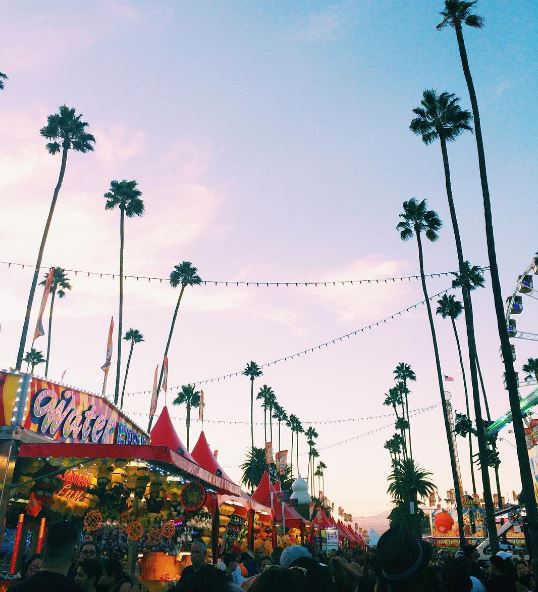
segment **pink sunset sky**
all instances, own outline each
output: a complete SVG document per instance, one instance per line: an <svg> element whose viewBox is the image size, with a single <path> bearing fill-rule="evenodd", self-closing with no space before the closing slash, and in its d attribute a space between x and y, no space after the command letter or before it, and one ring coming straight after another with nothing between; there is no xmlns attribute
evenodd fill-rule
<svg viewBox="0 0 538 592"><path fill-rule="evenodd" d="M119 213L104 211L104 195L113 179L136 179L143 193L146 216L127 222L125 273L167 277L174 265L186 259L208 280L317 281L371 278L415 274L418 268L415 243L402 244L395 229L404 199L424 196L445 222L439 242L426 245L426 268L431 272L454 270L456 261L438 145L427 147L407 129L424 88L454 91L470 108L453 32L434 30L443 2L297 2L279 3L126 1L22 3L3 0L0 70L10 76L0 97L0 260L34 263L60 162L48 154L38 129L64 103L82 113L97 141L94 154L71 154L44 258L45 265L118 273ZM169 355L169 384L177 385L241 370L250 359L262 363L303 350L376 321L423 299L419 282L298 288L197 287L186 292ZM537 248L536 158L538 130L533 108L538 91L535 73L538 7L527 2L491 0L477 5L486 22L485 30L465 33L482 113L496 228L497 250L504 293L507 297ZM388 414L382 403L397 362L410 362L418 377L410 401L412 410L439 403L426 310L421 307L401 318L327 348L267 369L257 385L270 384L284 408L305 422ZM73 290L56 306L49 376L88 390L100 392L107 333L111 315L117 316L118 281L71 275ZM320 458L326 463L326 494L354 515L376 514L391 507L386 491L390 460L382 445L392 434L391 427L344 444L339 442L392 423L391 417L318 426ZM146 340L135 349L127 391L151 389L155 364L160 363L177 294L168 284L126 281L124 327L140 329ZM229 474L237 479L249 444L249 381L242 377L206 385L206 436ZM466 257L476 264L488 265L474 137L468 134L449 147L455 195ZM0 266L0 367L14 365L32 271ZM489 278L487 287L475 295L477 341L494 417L507 411ZM442 495L451 485L447 446L439 407L412 419L414 454L419 464L431 471ZM448 385L456 411L464 411L462 382L450 324L436 318L444 373L456 379ZM515 449L501 441L501 481L504 494L520 489ZM518 324L522 330L538 331L538 302L528 298ZM146 426L149 395L127 398L126 412ZM517 342L518 367L537 352L535 342ZM465 489L470 489L466 442L458 440ZM449 277L429 281L431 295L450 286ZM184 409L173 408L178 431L185 440ZM263 444L263 425L256 426L257 446ZM195 421L190 440L197 439L201 427ZM34 303L33 328L42 290ZM244 421L232 426L210 420ZM45 337L35 347L46 350Z"/></svg>

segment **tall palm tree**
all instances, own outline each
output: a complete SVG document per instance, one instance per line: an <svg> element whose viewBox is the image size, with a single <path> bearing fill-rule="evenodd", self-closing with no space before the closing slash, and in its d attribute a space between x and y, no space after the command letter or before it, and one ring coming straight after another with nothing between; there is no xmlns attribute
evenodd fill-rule
<svg viewBox="0 0 538 592"><path fill-rule="evenodd" d="M50 359L51 343L52 323L55 299L57 295L61 300L66 296L66 292L72 288L68 277L64 269L58 267L54 268L52 283L50 289L51 300L50 302L48 327L47 346L45 372L45 377L48 377L48 372ZM45 274L45 278L39 284L45 286L46 284L48 274Z"/></svg>
<svg viewBox="0 0 538 592"><path fill-rule="evenodd" d="M294 445L294 441L295 429L298 421L298 417L294 414L290 414L286 423L289 428L291 432L291 441L290 458L290 462L291 472L293 476L293 467Z"/></svg>
<svg viewBox="0 0 538 592"><path fill-rule="evenodd" d="M278 447L281 451L281 426L282 422L287 422L288 418L287 414L283 407L277 402L274 406L273 418L278 421Z"/></svg>
<svg viewBox="0 0 538 592"><path fill-rule="evenodd" d="M319 471L320 469L322 482L323 491L325 492L324 477L324 472L326 468L327 470L327 466L323 461L319 461L318 466Z"/></svg>
<svg viewBox="0 0 538 592"><path fill-rule="evenodd" d="M401 424L401 420L405 421L405 405L403 395L401 389L397 386L389 388L389 392L385 394L384 405L393 407L396 419L396 424L401 427L398 427L402 440L402 452L404 457L407 458L408 454L407 445L407 440L405 436L405 431L402 431ZM397 410L401 407L401 413Z"/></svg>
<svg viewBox="0 0 538 592"><path fill-rule="evenodd" d="M31 351L27 351L23 361L27 363L27 372L29 368L33 374L35 366L41 364L45 362L45 358L43 356L41 352L31 347Z"/></svg>
<svg viewBox="0 0 538 592"><path fill-rule="evenodd" d="M439 392L441 400L454 487L456 495L456 504L461 547L465 546L464 528L461 493L459 478L446 399L445 394L437 339L430 301L425 278L422 238L423 233L429 241L434 241L438 240L438 233L442 223L438 215L435 211L427 209L426 199L419 202L415 197L403 203L404 212L400 214L401 220L396 227L402 240L406 241L415 236L417 243L421 281L428 317L432 339L438 382Z"/></svg>
<svg viewBox="0 0 538 592"><path fill-rule="evenodd" d="M314 473L314 477L318 477L318 495L314 495L314 497L320 498L321 486L321 478L323 474L323 471L318 464L316 468Z"/></svg>
<svg viewBox="0 0 538 592"><path fill-rule="evenodd" d="M197 391L195 385L190 384L186 385L183 385L176 398L173 402L174 405L179 405L186 404L186 416L187 450L190 450L190 434L191 412L191 408L196 408L200 407L201 397L200 391Z"/></svg>
<svg viewBox="0 0 538 592"><path fill-rule="evenodd" d="M314 447L312 447L310 451L311 463L311 495L314 496L315 492L315 486L314 469L316 460L320 455L318 450Z"/></svg>
<svg viewBox="0 0 538 592"><path fill-rule="evenodd" d="M197 268L193 266L191 262L184 261L179 264L174 266L174 268L170 274L170 287L175 288L181 286L173 315L169 333L163 356L163 361L168 354L179 310L185 290L189 286L201 285L202 280L198 273ZM161 366L157 388L157 393L159 393L161 388L164 374L164 367ZM151 428L153 417L150 417L148 432Z"/></svg>
<svg viewBox="0 0 538 592"><path fill-rule="evenodd" d="M302 424L298 417L297 419L296 417L295 425L296 441L296 464L298 477L300 475L299 460L299 435L305 432Z"/></svg>
<svg viewBox="0 0 538 592"><path fill-rule="evenodd" d="M48 116L47 125L40 130L40 134L49 141L46 146L48 152L52 155L62 152L60 171L53 195L39 249L29 294L16 363L16 370L20 370L22 364L32 307L46 243L52 219L65 173L69 149L83 153L92 151L95 138L85 131L89 124L81 120L83 115L77 115L74 108L69 108L64 105L59 108L59 112Z"/></svg>
<svg viewBox="0 0 538 592"><path fill-rule="evenodd" d="M140 343L144 341L143 335L136 329L130 328L125 334L123 338L126 341L130 343L130 347L128 359L126 367L124 379L121 396L121 401L120 408L123 409L124 397L127 379L129 372L131 361L132 356L135 344Z"/></svg>
<svg viewBox="0 0 538 592"><path fill-rule="evenodd" d="M306 429L305 434L307 439L307 443L309 450L308 477L308 482L312 481L312 491L314 488L314 477L313 479L314 465L312 452L315 446L315 442L319 435L315 428L311 426Z"/></svg>
<svg viewBox="0 0 538 592"><path fill-rule="evenodd" d="M251 360L246 366L242 374L250 379L251 383L250 396L250 412L251 434L251 446L254 450L254 384L255 379L263 375L263 371L257 363Z"/></svg>
<svg viewBox="0 0 538 592"><path fill-rule="evenodd" d="M256 396L256 400L260 402L261 407L263 408L264 414L264 446L267 441L267 411L268 407L267 402L267 392L271 389L267 385L263 385Z"/></svg>
<svg viewBox="0 0 538 592"><path fill-rule="evenodd" d="M435 90L425 90L420 107L412 110L416 116L411 122L410 129L421 137L426 146L439 139L444 170L446 192L456 247L460 279L464 277L466 270L460 231L453 196L450 167L447 146L447 142L455 141L464 131L471 131L472 114L460 108L458 97L445 91L438 95ZM477 431L478 448L482 466L486 466L487 444L481 409L480 394L476 365L476 346L473 311L470 285L465 281L461 282L469 354L471 383ZM494 531L492 549L497 550L494 508L489 477L487 469L482 471L483 491L488 529Z"/></svg>
<svg viewBox="0 0 538 592"><path fill-rule="evenodd" d="M535 378L538 382L538 358L528 358L527 363L523 365L522 370L527 373L527 379Z"/></svg>
<svg viewBox="0 0 538 592"><path fill-rule="evenodd" d="M4 90L4 83L7 79L8 81L8 76L5 74L6 73L0 72L0 90Z"/></svg>
<svg viewBox="0 0 538 592"><path fill-rule="evenodd" d="M443 19L437 26L438 31L449 26L453 28L456 35L460 58L472 108L483 202L488 255L498 332L505 371L505 381L509 396L524 500L526 508L530 539L532 548L538 548L538 512L534 492L534 482L529 459L520 404L517 377L515 372L506 321L496 254L491 204L480 115L475 87L470 68L463 32L463 24L479 30L484 24L483 18L473 13L472 9L477 1L455 0L445 0L445 7L441 14Z"/></svg>
<svg viewBox="0 0 538 592"><path fill-rule="evenodd" d="M270 442L273 443L273 413L274 407L277 402L276 396L273 390L271 388L267 395L266 400L266 404L268 408L269 414L268 412L269 421L270 433L269 431L270 437Z"/></svg>
<svg viewBox="0 0 538 592"><path fill-rule="evenodd" d="M466 375L461 348L459 336L455 321L460 316L463 311L463 306L461 302L456 299L454 295L450 295L444 294L441 299L437 301L438 306L436 312L439 315L444 319L450 318L456 342L463 382L467 417L470 418L470 410ZM468 433L469 447L470 465L472 482L473 494L477 493L475 475L474 471L473 450L472 431Z"/></svg>
<svg viewBox="0 0 538 592"><path fill-rule="evenodd" d="M125 229L125 217L130 218L137 216L141 217L144 213L144 204L141 198L142 192L138 189L136 180L129 181L125 180L120 181L112 180L109 191L104 194L106 200L105 205L105 210L111 210L118 208L120 212L120 240L119 263L119 303L118 328L117 361L114 400L115 405L118 405L120 390L121 366L121 354L123 333L122 328L123 317L124 255Z"/></svg>
<svg viewBox="0 0 538 592"><path fill-rule="evenodd" d="M408 402L408 396L410 392L407 385L407 381L416 381L416 375L409 364L402 362L400 362L396 367L393 373L398 383L403 386L399 388L401 393L405 398L406 419L410 427L409 407ZM409 426L408 438L409 440L409 455L412 459L412 452L411 431Z"/></svg>

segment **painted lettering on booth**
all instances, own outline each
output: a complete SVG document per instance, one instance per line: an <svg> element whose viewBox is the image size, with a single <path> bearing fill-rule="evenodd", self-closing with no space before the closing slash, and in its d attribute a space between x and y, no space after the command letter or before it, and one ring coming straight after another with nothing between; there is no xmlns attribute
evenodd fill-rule
<svg viewBox="0 0 538 592"><path fill-rule="evenodd" d="M91 405L85 409L78 409L75 405L73 400L75 393L69 390L63 390L60 396L52 389L44 389L36 393L31 410L32 422L37 424L39 431L45 435L55 436L59 434L61 439L69 439L76 441L95 443L102 443L112 441L110 436L114 433L117 423L116 419L106 417L98 412L95 406Z"/></svg>

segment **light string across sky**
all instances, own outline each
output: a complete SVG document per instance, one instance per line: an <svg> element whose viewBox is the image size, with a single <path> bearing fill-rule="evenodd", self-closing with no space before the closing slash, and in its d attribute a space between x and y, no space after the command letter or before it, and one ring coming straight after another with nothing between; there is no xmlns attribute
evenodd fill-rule
<svg viewBox="0 0 538 592"><path fill-rule="evenodd" d="M302 351L268 362L258 365L263 369L292 360L301 356L310 354L317 350L333 345L344 340L358 335L388 322L426 303L425 299L380 320L369 324L353 331ZM198 385L202 385L226 380L243 375L243 370L238 371L207 379L195 381L190 381L189 384ZM149 390L126 392L124 396L129 397L144 394L151 394L153 390ZM429 297L430 301L454 289L450 287ZM180 389L182 385L167 387L171 391Z"/></svg>
<svg viewBox="0 0 538 592"><path fill-rule="evenodd" d="M370 430L342 440L317 448L318 451L325 450L341 446L348 443L374 434L391 428L394 429L394 423L390 423ZM438 407L441 403L437 403L426 407L416 409L409 412L410 417L414 417L430 411ZM223 466L224 469L241 468L241 463L236 465L227 465ZM303 452L298 455L302 457L308 456L309 452ZM305 424L309 422L301 422Z"/></svg>
<svg viewBox="0 0 538 592"><path fill-rule="evenodd" d="M383 283L412 281L420 279L420 275L409 275L407 276L398 276L382 278L359 279L355 280L285 281L266 281L202 280L201 285L206 286L245 287L326 287L349 286L367 284L379 284ZM61 268L66 272L89 277L96 277L100 279L109 278L114 279L120 275L107 272L99 272L76 269ZM169 278L125 274L123 279L144 280L150 282L169 283ZM35 269L35 265L28 264L9 261L0 261L0 265L7 266L8 269L16 269L23 270L27 268ZM452 276L457 272L448 271L450 272L439 272L426 274L426 277L432 278ZM42 265L40 269L44 271L48 270L51 266ZM488 269L484 266L483 270Z"/></svg>

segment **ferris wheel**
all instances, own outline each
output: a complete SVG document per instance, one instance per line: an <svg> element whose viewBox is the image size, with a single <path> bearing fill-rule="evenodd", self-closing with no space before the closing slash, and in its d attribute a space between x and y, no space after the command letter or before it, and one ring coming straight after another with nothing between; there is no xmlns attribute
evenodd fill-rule
<svg viewBox="0 0 538 592"><path fill-rule="evenodd" d="M537 317L531 318L529 314L524 314L527 310L530 299L538 300L538 290L534 285L533 276L538 276L538 254L537 252L527 267L518 277L515 289L512 295L507 298L506 317L508 334L511 339L521 339L534 341L538 341L538 326ZM516 348L513 342L511 346L514 361L516 358ZM536 380L524 381L521 386L535 384ZM523 315L524 323L524 328L520 319L513 318L517 315ZM527 328L531 329L530 331L522 330ZM532 321L532 327L528 326Z"/></svg>

